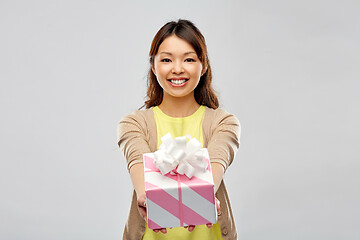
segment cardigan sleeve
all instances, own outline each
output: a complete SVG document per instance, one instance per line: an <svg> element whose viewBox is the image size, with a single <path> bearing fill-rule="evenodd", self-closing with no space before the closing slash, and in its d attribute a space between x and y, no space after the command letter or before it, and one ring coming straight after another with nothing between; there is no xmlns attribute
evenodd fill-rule
<svg viewBox="0 0 360 240"><path fill-rule="evenodd" d="M241 128L240 123L236 117L224 111L219 109L214 126L212 129L212 133L207 146L211 162L216 162L222 164L225 170L230 166L240 145L240 138Z"/></svg>
<svg viewBox="0 0 360 240"><path fill-rule="evenodd" d="M147 137L147 128L140 123L144 123L135 112L124 117L118 124L117 132L118 138L118 145L124 156L127 162L127 169L129 170L135 164L143 162L143 153L147 153L150 152L150 149Z"/></svg>

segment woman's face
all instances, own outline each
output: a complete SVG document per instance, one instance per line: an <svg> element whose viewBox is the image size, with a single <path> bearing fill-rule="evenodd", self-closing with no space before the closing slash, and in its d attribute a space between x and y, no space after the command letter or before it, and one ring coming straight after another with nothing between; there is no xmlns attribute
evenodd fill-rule
<svg viewBox="0 0 360 240"><path fill-rule="evenodd" d="M171 35L164 40L159 47L157 54L155 56L152 70L156 76L158 81L164 92L164 98L168 95L175 97L183 97L191 95L193 96L194 90L198 84L201 76L204 73L201 61L199 59L193 47L189 43L175 35Z"/></svg>

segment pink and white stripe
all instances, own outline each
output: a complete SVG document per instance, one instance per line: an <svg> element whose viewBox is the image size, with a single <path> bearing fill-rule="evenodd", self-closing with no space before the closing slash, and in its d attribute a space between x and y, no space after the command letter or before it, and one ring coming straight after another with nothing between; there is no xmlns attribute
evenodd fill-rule
<svg viewBox="0 0 360 240"><path fill-rule="evenodd" d="M214 186L209 159L207 159L209 166L206 172L196 175L190 179L183 175L172 175L170 174L162 175L153 163L153 153L148 153L143 155L145 175L145 185L147 201L148 227L152 229L193 225L200 225L208 223L216 223L217 219L214 190Z"/></svg>

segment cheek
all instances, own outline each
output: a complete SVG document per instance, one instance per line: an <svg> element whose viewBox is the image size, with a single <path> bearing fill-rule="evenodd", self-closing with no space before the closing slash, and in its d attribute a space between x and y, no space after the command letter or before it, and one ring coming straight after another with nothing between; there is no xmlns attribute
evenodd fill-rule
<svg viewBox="0 0 360 240"><path fill-rule="evenodd" d="M159 66L155 68L157 77L162 78L166 78L166 77L170 70L169 67L163 66Z"/></svg>
<svg viewBox="0 0 360 240"><path fill-rule="evenodd" d="M202 67L201 65L194 65L191 70L191 73L192 71L193 75L198 76L199 75L200 76L201 75Z"/></svg>

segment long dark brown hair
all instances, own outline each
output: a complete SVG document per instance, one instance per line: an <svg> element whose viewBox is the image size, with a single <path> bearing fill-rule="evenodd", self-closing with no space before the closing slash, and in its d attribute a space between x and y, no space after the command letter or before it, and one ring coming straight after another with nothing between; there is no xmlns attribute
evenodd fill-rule
<svg viewBox="0 0 360 240"><path fill-rule="evenodd" d="M198 84L194 91L194 96L197 103L215 109L219 107L218 99L211 85L212 79L212 74L207 52L207 49L204 37L196 26L190 20L179 19L177 22L173 21L166 23L156 34L152 42L149 54L150 67L147 78L147 95L145 103L143 107L149 108L160 105L163 99L163 89L159 84L155 75L152 70L152 67L154 63L154 58L158 51L160 45L165 39L173 34L189 43L194 49L204 69L207 68L206 72L202 75Z"/></svg>

